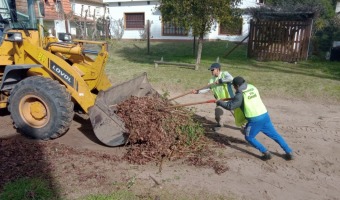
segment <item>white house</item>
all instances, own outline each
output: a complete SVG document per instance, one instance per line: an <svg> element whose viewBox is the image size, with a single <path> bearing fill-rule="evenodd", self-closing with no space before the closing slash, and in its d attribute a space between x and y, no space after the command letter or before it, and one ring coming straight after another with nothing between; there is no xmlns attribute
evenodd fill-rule
<svg viewBox="0 0 340 200"><path fill-rule="evenodd" d="M105 5L102 0L70 0L71 8L74 14L75 15L80 17L85 15L85 11L89 13L87 14L92 18L93 16L97 18L102 17L105 13Z"/></svg>
<svg viewBox="0 0 340 200"><path fill-rule="evenodd" d="M148 1L142 0L103 0L103 3L106 3L108 7L111 20L123 20L124 26L124 33L121 39L141 39L142 35L144 31L144 27L149 19L150 25L150 38L156 40L187 40L194 39L190 32L186 33L179 27L167 24L162 24L160 11L155 8L159 4L159 0L153 0ZM205 36L205 39L210 40L217 40L217 39L233 41L241 41L248 35L250 16L248 15L243 15L239 30L226 30L222 28L217 23L212 29L210 33ZM244 0L240 3L239 8L257 7L263 4L263 0Z"/></svg>

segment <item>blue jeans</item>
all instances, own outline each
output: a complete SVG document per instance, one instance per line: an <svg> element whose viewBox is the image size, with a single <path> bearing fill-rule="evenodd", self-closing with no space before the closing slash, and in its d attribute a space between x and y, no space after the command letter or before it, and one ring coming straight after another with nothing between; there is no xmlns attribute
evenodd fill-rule
<svg viewBox="0 0 340 200"><path fill-rule="evenodd" d="M262 145L255 137L260 132L262 132L267 136L272 139L281 146L281 147L286 153L290 153L293 151L292 150L288 145L283 138L275 129L271 121L268 113L264 114L254 118L249 118L246 127L245 139L254 147L260 151L262 153L266 152L267 148Z"/></svg>

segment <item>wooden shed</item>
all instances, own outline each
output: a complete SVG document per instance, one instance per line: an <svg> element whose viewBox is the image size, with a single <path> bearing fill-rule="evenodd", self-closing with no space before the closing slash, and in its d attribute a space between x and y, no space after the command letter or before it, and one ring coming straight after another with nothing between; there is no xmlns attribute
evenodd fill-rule
<svg viewBox="0 0 340 200"><path fill-rule="evenodd" d="M248 43L248 57L263 61L279 61L294 62L307 59L311 35L313 20L313 13L262 13L259 15L250 22L250 29Z"/></svg>

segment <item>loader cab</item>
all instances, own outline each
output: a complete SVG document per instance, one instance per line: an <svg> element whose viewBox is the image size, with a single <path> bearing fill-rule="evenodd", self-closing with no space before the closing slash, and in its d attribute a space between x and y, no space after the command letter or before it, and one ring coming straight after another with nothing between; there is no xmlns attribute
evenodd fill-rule
<svg viewBox="0 0 340 200"><path fill-rule="evenodd" d="M27 0L24 4L19 7L17 7L16 2L15 0L0 0L0 34L4 34L5 30L24 30L26 34L30 30L38 30L38 22L36 12L36 7L40 9L40 13L44 14L44 4L40 3L36 5L34 0Z"/></svg>
<svg viewBox="0 0 340 200"><path fill-rule="evenodd" d="M15 1L16 0L10 0L8 1L9 13L9 19L11 24L11 28L13 29L20 30L37 30L38 26L38 23L35 11L35 5L33 0L27 0L27 6L17 8Z"/></svg>
<svg viewBox="0 0 340 200"><path fill-rule="evenodd" d="M14 32L22 32L22 36L30 37L32 42L38 44L39 36L38 30L39 26L39 21L37 18L36 9L40 12L40 16L44 14L44 2L35 3L35 0L27 0L26 2L22 2L18 7L15 0L0 0L0 48L4 41L7 37L9 33ZM12 40L7 40L10 41Z"/></svg>
<svg viewBox="0 0 340 200"><path fill-rule="evenodd" d="M9 22L2 17L1 12L0 14L0 46L1 46L3 39L4 33L8 26L9 26Z"/></svg>

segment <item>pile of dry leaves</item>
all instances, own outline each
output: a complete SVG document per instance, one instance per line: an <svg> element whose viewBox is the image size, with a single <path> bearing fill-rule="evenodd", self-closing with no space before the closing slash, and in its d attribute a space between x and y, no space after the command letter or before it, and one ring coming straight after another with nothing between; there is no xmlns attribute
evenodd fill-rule
<svg viewBox="0 0 340 200"><path fill-rule="evenodd" d="M195 166L208 166L214 168L216 173L220 174L227 171L227 167L220 164L211 157L212 152L209 148L209 141L204 135L204 127L194 119L192 112L182 107L178 108L171 107L172 105L168 100L155 96L147 96L143 97L133 97L119 104L116 111L117 115L122 118L129 133L129 148L124 158L132 163L140 164L144 164L150 161L155 161L161 163L165 159L173 160L175 159L186 158L186 161Z"/></svg>

